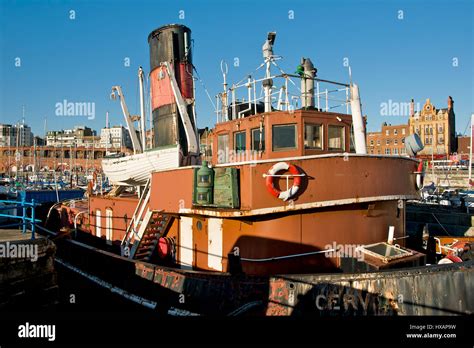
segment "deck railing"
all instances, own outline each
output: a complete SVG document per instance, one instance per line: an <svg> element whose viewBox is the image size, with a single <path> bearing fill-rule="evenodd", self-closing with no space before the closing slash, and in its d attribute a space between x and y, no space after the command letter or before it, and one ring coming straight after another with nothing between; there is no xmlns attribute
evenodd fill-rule
<svg viewBox="0 0 474 348"><path fill-rule="evenodd" d="M216 109L217 123L225 122L231 119L242 118L241 113L246 112L257 113L257 104L264 101L263 90L261 84L264 80L271 79L274 85L271 90L272 107L277 106L272 110L279 111L287 111L291 112L301 107L301 96L302 92L297 83L293 79L300 80L304 79L309 80L308 78L292 74L281 73L277 75L257 79L250 75L244 80L232 85L223 93L216 94ZM328 112L337 112L350 114L350 84L315 78L311 78L314 82L314 108L321 111ZM241 104L248 107L243 111L237 112L236 107ZM237 92L243 90L247 91L242 98L238 99ZM261 91L257 92L260 87Z"/></svg>
<svg viewBox="0 0 474 348"><path fill-rule="evenodd" d="M0 217L5 217L11 219L18 219L22 222L13 224L13 225L22 227L22 233L26 233L28 224L31 228L31 239L35 239L36 225L37 222L41 222L41 220L35 218L35 209L38 204L37 204L33 198L30 202L25 201L24 196L21 201L5 200L0 200L0 203L6 205L0 206L0 210L10 210L15 209L16 213L9 214L5 214L1 213ZM26 214L28 209L31 209L31 215L30 217ZM21 209L22 214L18 216L18 208ZM11 225L0 225L0 229Z"/></svg>

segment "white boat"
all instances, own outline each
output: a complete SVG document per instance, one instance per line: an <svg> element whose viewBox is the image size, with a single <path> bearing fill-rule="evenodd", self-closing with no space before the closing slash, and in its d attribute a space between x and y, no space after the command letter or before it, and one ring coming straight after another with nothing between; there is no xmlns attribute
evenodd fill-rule
<svg viewBox="0 0 474 348"><path fill-rule="evenodd" d="M134 186L145 185L150 175L154 171L179 167L180 155L179 145L169 147L152 149L139 154L121 157L105 158L102 161L102 169L112 185Z"/></svg>

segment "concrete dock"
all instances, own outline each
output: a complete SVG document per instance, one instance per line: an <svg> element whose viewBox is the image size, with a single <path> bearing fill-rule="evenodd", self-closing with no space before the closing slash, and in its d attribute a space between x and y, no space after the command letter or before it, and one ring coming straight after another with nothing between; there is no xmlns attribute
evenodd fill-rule
<svg viewBox="0 0 474 348"><path fill-rule="evenodd" d="M56 251L56 247L53 242L48 239L38 235L33 241L31 238L31 231L27 230L24 234L20 229L0 229L0 310L32 310L36 308L42 308L54 305L57 301L57 288L56 273L54 267L54 256Z"/></svg>

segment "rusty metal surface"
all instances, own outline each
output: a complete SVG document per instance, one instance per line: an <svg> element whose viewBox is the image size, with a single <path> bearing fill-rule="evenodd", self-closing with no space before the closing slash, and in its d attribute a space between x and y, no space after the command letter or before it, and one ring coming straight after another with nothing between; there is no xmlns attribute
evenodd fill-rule
<svg viewBox="0 0 474 348"><path fill-rule="evenodd" d="M307 315L330 316L375 315L457 315L474 313L474 260L457 264L424 267L409 269L359 274L346 274L285 276L270 278L270 294L267 315Z"/></svg>
<svg viewBox="0 0 474 348"><path fill-rule="evenodd" d="M316 316L427 315L454 315L474 313L474 260L457 264L358 274L324 274L292 275L272 277L232 276L226 273L191 271L158 266L131 260L70 240L57 240L57 255L79 268L136 294L158 302L160 308L175 307L206 315L226 315L255 301L261 301L262 305L256 308L251 314L255 315ZM321 308L315 306L318 299Z"/></svg>
<svg viewBox="0 0 474 348"><path fill-rule="evenodd" d="M237 210L218 210L224 218L227 212L237 212L236 216L245 215L245 211L268 209L259 213L270 214L279 209L288 210L310 209L327 205L342 205L366 201L366 202L399 198L408 199L417 197L414 171L418 162L400 157L351 156L335 155L331 156L304 158L300 158L290 162L295 165L306 175L298 194L290 201L285 202L271 195L267 192L264 175L275 163L269 162L241 165L236 166L240 172L240 187L241 213ZM162 209L168 212L178 213L192 208L193 167L156 172L151 175L153 181L151 203L152 209ZM190 213L201 214L205 215L203 211L190 211Z"/></svg>

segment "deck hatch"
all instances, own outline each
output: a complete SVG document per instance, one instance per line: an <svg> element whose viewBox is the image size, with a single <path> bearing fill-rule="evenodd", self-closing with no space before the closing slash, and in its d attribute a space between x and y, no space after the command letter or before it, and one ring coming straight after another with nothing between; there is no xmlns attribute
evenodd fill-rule
<svg viewBox="0 0 474 348"><path fill-rule="evenodd" d="M407 257L413 255L412 252L395 245L391 245L382 241L381 243L378 243L362 246L358 248L360 252L382 260L385 263L389 262L393 260L402 258Z"/></svg>

